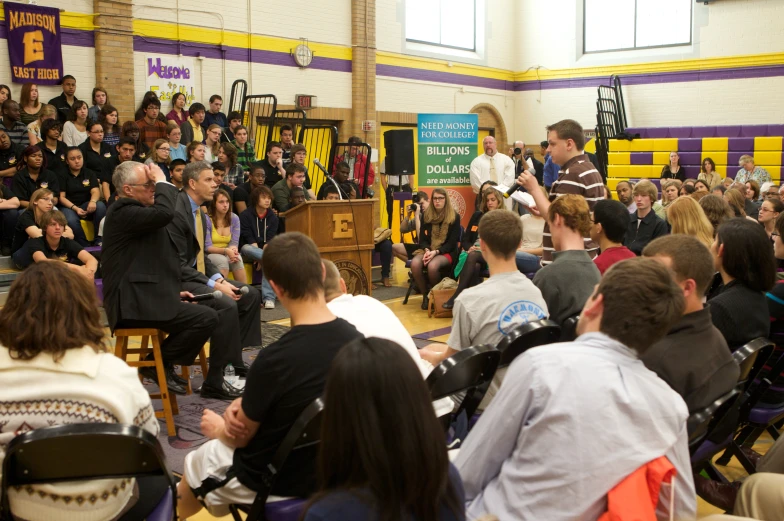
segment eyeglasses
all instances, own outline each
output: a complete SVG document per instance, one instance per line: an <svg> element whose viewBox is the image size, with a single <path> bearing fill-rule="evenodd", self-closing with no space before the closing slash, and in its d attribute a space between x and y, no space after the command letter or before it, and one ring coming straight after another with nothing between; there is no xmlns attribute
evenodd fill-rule
<svg viewBox="0 0 784 521"><path fill-rule="evenodd" d="M447 198L443 197L432 197L432 200L435 201L443 201Z"/></svg>
<svg viewBox="0 0 784 521"><path fill-rule="evenodd" d="M147 189L154 189L156 184L156 183L151 181L143 184L130 184L127 186L139 186L143 187Z"/></svg>
<svg viewBox="0 0 784 521"><path fill-rule="evenodd" d="M160 147L156 150L160 150L169 151L172 149L169 147Z"/></svg>

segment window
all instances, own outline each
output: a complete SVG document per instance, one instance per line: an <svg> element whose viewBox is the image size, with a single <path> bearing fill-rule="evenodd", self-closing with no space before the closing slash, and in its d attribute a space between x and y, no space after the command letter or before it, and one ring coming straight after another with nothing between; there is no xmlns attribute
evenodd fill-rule
<svg viewBox="0 0 784 521"><path fill-rule="evenodd" d="M476 51L476 0L406 0L406 22L405 29L407 41L429 44L471 51Z"/></svg>
<svg viewBox="0 0 784 521"><path fill-rule="evenodd" d="M692 10L693 0L584 0L584 52L588 53L691 44Z"/></svg>

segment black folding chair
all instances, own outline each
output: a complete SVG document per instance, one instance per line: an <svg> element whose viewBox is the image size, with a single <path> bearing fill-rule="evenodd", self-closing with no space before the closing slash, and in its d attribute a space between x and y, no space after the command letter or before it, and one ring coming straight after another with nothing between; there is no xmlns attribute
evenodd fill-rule
<svg viewBox="0 0 784 521"><path fill-rule="evenodd" d="M499 368L507 367L518 356L530 348L553 343L558 342L561 336L561 328L556 322L546 319L521 324L515 327L500 341L496 347L501 353Z"/></svg>
<svg viewBox="0 0 784 521"><path fill-rule="evenodd" d="M267 500L270 495L278 475L293 452L314 447L320 442L321 423L324 404L322 398L318 398L305 408L284 438L264 472L262 478L264 489L258 492L253 505L230 505L229 509L235 521L242 521L240 511L247 514L246 521L263 521L268 519L272 521L283 519L298 519L306 500L298 498L275 502L267 504Z"/></svg>
<svg viewBox="0 0 784 521"><path fill-rule="evenodd" d="M748 394L767 361L775 348L775 344L766 338L756 338L733 352L733 358L740 367L739 383L744 383L743 391L748 399Z"/></svg>
<svg viewBox="0 0 784 521"><path fill-rule="evenodd" d="M784 417L784 403L777 407L759 407L760 401L784 369L784 356L780 356L771 367L766 367L764 375L760 374L756 382L749 382L753 387L745 393L739 408L739 430L723 454L715 463L722 465L727 465L734 454L747 472L751 474L756 472L755 466L741 449L742 446L751 447L760 434Z"/></svg>
<svg viewBox="0 0 784 521"><path fill-rule="evenodd" d="M153 435L136 426L118 424L91 423L87 424L71 424L37 429L15 437L8 446L3 464L2 488L2 520L12 520L7 492L10 487L78 481L127 478L136 478L140 493L139 501L125 514L121 517L121 521L133 521L146 519L150 521L170 521L176 518L176 484L166 465L165 456L159 443Z"/></svg>
<svg viewBox="0 0 784 521"><path fill-rule="evenodd" d="M694 473L698 474L704 469L711 479L726 483L726 478L711 464L711 458L725 448L731 441L734 428L737 423L737 413L742 387L740 383L731 391L720 398L705 410L694 414L690 417L687 426L689 430L689 439L690 459ZM707 427L702 426L707 419ZM712 414L709 409L715 410Z"/></svg>
<svg viewBox="0 0 784 521"><path fill-rule="evenodd" d="M697 411L690 415L687 421L687 428L690 454L694 454L706 438L709 432L711 423L717 413L725 403L735 401L740 393L740 390L736 387L703 409Z"/></svg>
<svg viewBox="0 0 784 521"><path fill-rule="evenodd" d="M468 420L472 417L482 400L496 371L502 354L493 345L483 344L465 349L446 359L437 365L427 377L426 382L430 390L432 402L445 397L453 397L465 391L465 395L456 411L441 418L446 431L454 419L464 411Z"/></svg>
<svg viewBox="0 0 784 521"><path fill-rule="evenodd" d="M580 315L578 314L565 319L561 327L561 335L560 342L570 342L575 340L577 336L577 326L579 322Z"/></svg>

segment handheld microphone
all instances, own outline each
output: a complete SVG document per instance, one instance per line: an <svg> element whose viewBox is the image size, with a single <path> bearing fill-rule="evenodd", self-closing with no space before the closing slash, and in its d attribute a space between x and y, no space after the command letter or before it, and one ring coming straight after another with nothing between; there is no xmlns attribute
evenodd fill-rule
<svg viewBox="0 0 784 521"><path fill-rule="evenodd" d="M223 294L217 290L212 293L195 295L192 297L182 297L181 300L188 302L198 302L210 300L215 299L219 299L223 297Z"/></svg>
<svg viewBox="0 0 784 521"><path fill-rule="evenodd" d="M517 184L515 180L511 187L503 194L504 198L509 198L513 193L522 188L522 186Z"/></svg>
<svg viewBox="0 0 784 521"><path fill-rule="evenodd" d="M247 286L244 286L240 288L233 288L233 292L237 295L243 295L248 294L249 290Z"/></svg>

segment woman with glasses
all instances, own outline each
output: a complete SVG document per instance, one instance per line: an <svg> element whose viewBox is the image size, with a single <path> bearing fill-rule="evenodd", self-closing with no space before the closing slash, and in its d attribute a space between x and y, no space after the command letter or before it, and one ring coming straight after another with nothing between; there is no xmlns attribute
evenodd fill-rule
<svg viewBox="0 0 784 521"><path fill-rule="evenodd" d="M411 272L418 288L423 297L421 309L427 310L429 302L428 296L429 288L435 285L445 276L445 272L451 269L457 259L458 253L458 241L460 234L460 216L453 208L446 191L442 188L434 188L431 198L431 204L425 212L420 243L421 250L416 253L411 263Z"/></svg>
<svg viewBox="0 0 784 521"><path fill-rule="evenodd" d="M150 157L144 164L156 164L163 172L166 178L167 182L171 182L171 179L169 165L171 161L170 153L171 149L169 142L165 139L159 139L154 142L152 151Z"/></svg>
<svg viewBox="0 0 784 521"><path fill-rule="evenodd" d="M20 214L16 224L11 246L11 253L16 265L21 265L21 260L31 255L29 252L25 251L16 256L17 251L23 250L28 240L41 237L43 235L43 231L39 224L42 216L53 209L54 205L53 201L54 199L52 191L46 188L42 188L35 191L30 198L30 204L26 210ZM62 236L70 239L74 238L73 231L70 227L66 226Z"/></svg>
<svg viewBox="0 0 784 521"><path fill-rule="evenodd" d="M136 148L135 149L135 154L132 160L139 162L145 162L149 154L149 147L141 140L140 136L141 134L138 125L133 121L127 121L122 125L120 138L130 138L134 140Z"/></svg>
<svg viewBox="0 0 784 521"><path fill-rule="evenodd" d="M88 139L78 147L82 153L84 161L84 167L100 175L103 168L103 160L111 158L112 154L111 146L104 141L104 129L102 123L95 121L90 121L87 127L88 133Z"/></svg>
<svg viewBox="0 0 784 521"><path fill-rule="evenodd" d="M784 210L784 203L777 199L767 199L762 204L759 212L758 221L763 227L768 237L773 241L773 236L776 226L776 222L779 216Z"/></svg>
<svg viewBox="0 0 784 521"><path fill-rule="evenodd" d="M187 147L181 143L181 139L182 133L180 129L173 121L169 121L167 128L167 136L170 148L170 155L169 153L170 160L181 159L187 162Z"/></svg>

